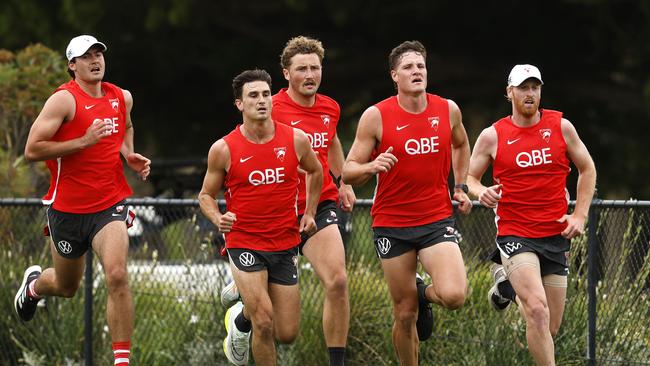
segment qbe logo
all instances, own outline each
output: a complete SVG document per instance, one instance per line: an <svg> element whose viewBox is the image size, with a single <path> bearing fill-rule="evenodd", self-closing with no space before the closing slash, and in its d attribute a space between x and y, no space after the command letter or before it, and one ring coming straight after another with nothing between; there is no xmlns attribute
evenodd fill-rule
<svg viewBox="0 0 650 366"><path fill-rule="evenodd" d="M439 144L438 140L438 136L432 136L430 137L425 137L418 139L410 139L406 141L404 146L405 150L408 155L415 155L435 153L439 152L438 148Z"/></svg>
<svg viewBox="0 0 650 366"><path fill-rule="evenodd" d="M516 163L519 167L524 168L548 164L552 163L550 149L551 148L544 148L540 150L533 150L529 152L521 152L516 155Z"/></svg>
<svg viewBox="0 0 650 366"><path fill-rule="evenodd" d="M327 132L319 133L320 132L316 132L313 134L306 133L309 140L310 144L313 149L322 148L327 148L328 146L329 139L328 138L328 134Z"/></svg>
<svg viewBox="0 0 650 366"><path fill-rule="evenodd" d="M246 267L249 267L255 264L255 258L253 254L249 252L244 252L239 255L239 260L242 265Z"/></svg>
<svg viewBox="0 0 650 366"><path fill-rule="evenodd" d="M67 254L71 253L72 249L71 244L68 242L64 240L62 240L58 242L57 245L62 254Z"/></svg>
<svg viewBox="0 0 650 366"><path fill-rule="evenodd" d="M255 186L266 184L283 183L285 182L284 178L285 176L284 171L284 167L274 169L254 170L249 175L249 183Z"/></svg>
<svg viewBox="0 0 650 366"><path fill-rule="evenodd" d="M111 127L110 129L106 131L108 135L110 135L115 134L119 132L118 129L119 123L116 121L118 121L118 117L114 117L112 118L102 118L104 119L98 118L94 120L93 119L93 124L101 123L104 122L108 123Z"/></svg>

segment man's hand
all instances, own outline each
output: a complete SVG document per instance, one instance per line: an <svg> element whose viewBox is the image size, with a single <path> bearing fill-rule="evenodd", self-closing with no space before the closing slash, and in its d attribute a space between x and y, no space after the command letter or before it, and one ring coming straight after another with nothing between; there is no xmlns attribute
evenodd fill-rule
<svg viewBox="0 0 650 366"><path fill-rule="evenodd" d="M92 124L87 128L85 133L83 137L82 136L84 146L89 147L94 145L100 141L103 138L111 135L113 127L112 121L108 120L98 120L98 122Z"/></svg>
<svg viewBox="0 0 650 366"><path fill-rule="evenodd" d="M500 191L502 187L502 184L498 184L487 188L482 192L480 194L478 198L480 203L484 206L488 208L496 208L497 204L501 198L501 194Z"/></svg>
<svg viewBox="0 0 650 366"><path fill-rule="evenodd" d="M571 239L576 236L584 234L584 225L585 219L579 216L574 216L574 214L568 215L568 214L559 219L556 221L562 223L566 222L567 226L564 231L560 234L567 239Z"/></svg>
<svg viewBox="0 0 650 366"><path fill-rule="evenodd" d="M300 222L299 230L301 233L305 233L309 235L310 236L316 233L317 229L317 225L316 224L313 216L312 215L304 214L301 219Z"/></svg>
<svg viewBox="0 0 650 366"><path fill-rule="evenodd" d="M220 216L220 217L217 224L219 231L223 233L230 232L234 223L236 220L236 215L229 211Z"/></svg>
<svg viewBox="0 0 650 366"><path fill-rule="evenodd" d="M472 204L470 199L469 198L466 193L461 191L462 192L454 192L453 198L458 202L459 202L458 209L461 213L466 215L470 213L472 208Z"/></svg>
<svg viewBox="0 0 650 366"><path fill-rule="evenodd" d="M345 184L342 181L339 188L339 200L341 204L343 211L347 212L351 212L353 208L356 201L356 196L352 187L352 186Z"/></svg>
<svg viewBox="0 0 650 366"><path fill-rule="evenodd" d="M392 154L393 148L391 145L387 150L376 157L370 164L371 173L376 174L382 172L388 172L395 164L398 160L396 156Z"/></svg>
<svg viewBox="0 0 650 366"><path fill-rule="evenodd" d="M128 155L127 154L126 159L128 166L132 169L139 175L142 180L146 180L150 172L150 167L151 161L147 158L137 153L132 153Z"/></svg>

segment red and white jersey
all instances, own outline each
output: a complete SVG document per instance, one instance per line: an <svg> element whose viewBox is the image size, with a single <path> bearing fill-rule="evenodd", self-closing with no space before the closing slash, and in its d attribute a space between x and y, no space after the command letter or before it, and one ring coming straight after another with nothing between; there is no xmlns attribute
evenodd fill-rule
<svg viewBox="0 0 650 366"><path fill-rule="evenodd" d="M225 234L226 248L244 248L262 251L281 251L297 246L300 241L296 207L298 180L298 159L294 144L294 129L275 122L275 135L268 143L257 144L250 141L242 134L239 125L224 138L230 152L230 165L224 181L227 210L236 214L236 220L230 232Z"/></svg>
<svg viewBox="0 0 650 366"><path fill-rule="evenodd" d="M562 112L540 108L541 118L537 124L527 127L519 127L514 124L510 116L501 119L493 124L497 134L497 149L493 167L494 184L502 184L501 198L496 209L497 236L514 235L529 238L537 238L558 235L566 228L566 223L556 222L567 212L569 196L566 187L566 179L570 171L569 160L567 156L567 147L561 129Z"/></svg>
<svg viewBox="0 0 650 366"><path fill-rule="evenodd" d="M57 88L54 93L67 89L74 97L76 105L74 119L63 122L53 137L52 141L66 141L83 136L91 124L109 120L113 127L110 135L102 138L94 145L69 155L46 161L51 177L49 190L43 198L43 203L50 205L57 210L69 213L94 213L108 208L132 194L123 173L123 167L119 152L124 139L126 127L126 107L122 89L110 83L102 82L101 86L104 96L100 98L94 98L85 93L73 79Z"/></svg>
<svg viewBox="0 0 650 366"><path fill-rule="evenodd" d="M373 227L408 227L424 225L449 217L453 213L448 184L451 159L451 130L448 101L436 95L427 94L427 105L426 110L418 114L409 113L400 107L395 95L375 105L380 110L382 121L382 137L378 149L373 152L373 158L391 147L398 161L388 172L377 174L377 185L371 213L373 218Z"/></svg>
<svg viewBox="0 0 650 366"><path fill-rule="evenodd" d="M338 201L338 189L329 172L328 157L329 148L332 140L336 135L336 130L340 115L340 108L337 102L326 96L316 93L316 101L312 107L304 107L294 102L287 93L287 89L283 88L273 98L272 119L277 122L300 129L306 133L310 141L312 149L317 153L317 157L323 168L323 184L320 198L320 202L327 200ZM303 215L306 203L306 188L305 175L300 173L300 178L298 202L298 213Z"/></svg>

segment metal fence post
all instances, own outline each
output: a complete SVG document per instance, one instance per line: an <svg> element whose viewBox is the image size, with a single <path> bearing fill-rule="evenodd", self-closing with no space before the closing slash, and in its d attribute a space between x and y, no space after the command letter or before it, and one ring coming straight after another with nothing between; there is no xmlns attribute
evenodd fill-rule
<svg viewBox="0 0 650 366"><path fill-rule="evenodd" d="M93 295L93 251L89 250L86 254L86 261L84 285L84 293L85 297L84 310L84 357L86 366L93 366L92 343L92 317Z"/></svg>
<svg viewBox="0 0 650 366"><path fill-rule="evenodd" d="M587 357L587 366L596 366L596 328L597 306L597 283L599 279L597 261L598 249L598 242L597 231L599 218L598 211L600 206L601 200L594 198L591 203L588 218L588 256L587 260L588 266L588 271L587 275L588 281L588 324Z"/></svg>

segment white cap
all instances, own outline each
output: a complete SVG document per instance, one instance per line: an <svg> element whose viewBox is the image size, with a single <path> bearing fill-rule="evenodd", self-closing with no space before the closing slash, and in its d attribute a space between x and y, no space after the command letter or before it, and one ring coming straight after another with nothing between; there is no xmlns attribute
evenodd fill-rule
<svg viewBox="0 0 650 366"><path fill-rule="evenodd" d="M102 52L108 50L104 43L98 41L95 37L88 35L80 35L72 39L69 44L66 51L66 56L69 61L76 57L82 56L84 54L94 45L99 45L103 48Z"/></svg>
<svg viewBox="0 0 650 366"><path fill-rule="evenodd" d="M530 78L534 78L538 80L542 85L543 83L539 69L535 66L528 64L521 64L513 67L509 75L507 80L508 86L518 86L526 80Z"/></svg>

